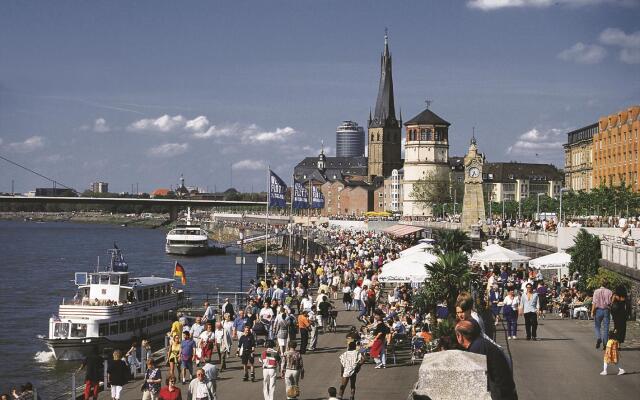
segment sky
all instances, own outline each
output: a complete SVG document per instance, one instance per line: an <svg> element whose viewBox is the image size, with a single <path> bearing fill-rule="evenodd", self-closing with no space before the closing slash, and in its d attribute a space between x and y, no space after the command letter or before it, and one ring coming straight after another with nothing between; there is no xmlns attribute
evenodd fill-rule
<svg viewBox="0 0 640 400"><path fill-rule="evenodd" d="M474 126L479 147L490 162L509 161L552 163L562 168L565 133L640 102L640 0L550 0L350 1L346 0L216 1L33 1L3 0L0 4L0 155L81 191L93 181L106 181L113 192L130 192L136 183L140 192L150 192L159 187L175 187L182 173L188 185L221 192L231 185L242 191L265 190L268 165L286 181L290 181L293 168L303 157L317 155L323 146L327 154L335 155L335 129L344 120L354 120L365 127L370 108L375 106L385 28L389 29L396 107L406 121L424 109L428 98L431 110L450 122L450 156L465 154ZM0 192L10 192L12 179L17 193L50 186L48 182L0 159Z"/></svg>

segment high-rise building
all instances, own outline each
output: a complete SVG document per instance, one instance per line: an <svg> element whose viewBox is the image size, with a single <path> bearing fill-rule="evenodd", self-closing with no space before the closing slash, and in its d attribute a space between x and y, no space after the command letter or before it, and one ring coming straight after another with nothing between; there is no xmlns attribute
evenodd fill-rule
<svg viewBox="0 0 640 400"><path fill-rule="evenodd" d="M381 56L381 73L378 94L374 114L369 116L368 125L368 174L370 178L377 176L388 177L393 169L402 169L401 148L401 134L402 118L400 114L400 120L396 119L393 88L392 71L392 59L389 51L388 36L385 32L384 52Z"/></svg>
<svg viewBox="0 0 640 400"><path fill-rule="evenodd" d="M568 140L563 146L565 150L565 166L564 170L565 176L565 187L571 190L578 191L589 191L593 188L592 177L593 143L593 137L598 133L599 127L598 122L590 125L568 132L567 136Z"/></svg>
<svg viewBox="0 0 640 400"><path fill-rule="evenodd" d="M108 183L106 182L102 182L98 181L96 182L92 182L90 186L91 193L92 192L97 193L108 193Z"/></svg>
<svg viewBox="0 0 640 400"><path fill-rule="evenodd" d="M620 111L614 114L600 118L598 131L593 137L593 163L592 182L594 187L601 185L620 185L623 181L626 185L630 185L633 191L640 191L639 175L640 169L639 153L640 141L639 133L640 127L640 104Z"/></svg>
<svg viewBox="0 0 640 400"><path fill-rule="evenodd" d="M356 122L350 121L345 121L337 128L336 135L336 157L360 157L364 156L364 128L359 126Z"/></svg>

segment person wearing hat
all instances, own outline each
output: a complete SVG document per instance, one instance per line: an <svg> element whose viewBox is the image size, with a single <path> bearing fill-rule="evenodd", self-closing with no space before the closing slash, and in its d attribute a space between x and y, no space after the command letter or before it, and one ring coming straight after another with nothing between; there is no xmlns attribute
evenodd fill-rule
<svg viewBox="0 0 640 400"><path fill-rule="evenodd" d="M526 293L521 297L520 313L525 319L526 340L537 340L537 317L540 312L540 303L538 293L533 291L533 283L526 283Z"/></svg>

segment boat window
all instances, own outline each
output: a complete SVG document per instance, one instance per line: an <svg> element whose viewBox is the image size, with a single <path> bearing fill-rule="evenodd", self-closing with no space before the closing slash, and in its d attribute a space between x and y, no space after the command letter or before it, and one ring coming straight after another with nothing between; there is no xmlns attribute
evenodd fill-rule
<svg viewBox="0 0 640 400"><path fill-rule="evenodd" d="M120 278L120 282L122 285L127 284L129 280L128 279L128 275L122 275Z"/></svg>
<svg viewBox="0 0 640 400"><path fill-rule="evenodd" d="M61 323L56 323L54 329L54 337L66 338L68 336L69 324L65 322L64 323L60 322Z"/></svg>
<svg viewBox="0 0 640 400"><path fill-rule="evenodd" d="M146 323L146 318L142 318L138 321L140 322L139 327L141 329L142 329L146 328L147 324Z"/></svg>
<svg viewBox="0 0 640 400"><path fill-rule="evenodd" d="M109 325L106 323L104 323L99 325L99 336L107 336L109 333Z"/></svg>
<svg viewBox="0 0 640 400"><path fill-rule="evenodd" d="M135 301L134 291L128 290L126 294L127 301L131 303Z"/></svg>
<svg viewBox="0 0 640 400"><path fill-rule="evenodd" d="M118 333L118 323L116 322L114 322L110 324L109 334L112 335L117 335Z"/></svg>
<svg viewBox="0 0 640 400"><path fill-rule="evenodd" d="M155 287L154 289L153 287L149 289L149 293L150 299L154 299L155 297Z"/></svg>
<svg viewBox="0 0 640 400"><path fill-rule="evenodd" d="M152 324L154 325L159 322L160 322L159 316L161 316L161 313L160 315L155 313L154 313L152 317Z"/></svg>
<svg viewBox="0 0 640 400"><path fill-rule="evenodd" d="M87 273L85 272L78 272L80 273L75 273L75 284L79 286L84 285L86 285L88 281Z"/></svg>
<svg viewBox="0 0 640 400"><path fill-rule="evenodd" d="M85 324L80 324L72 323L71 326L71 337L86 337L87 335L87 325Z"/></svg>
<svg viewBox="0 0 640 400"><path fill-rule="evenodd" d="M119 329L121 333L127 332L127 321L125 320L121 320L119 323Z"/></svg>
<svg viewBox="0 0 640 400"><path fill-rule="evenodd" d="M105 274L101 274L100 277L100 284L104 284L105 285L109 284L109 275Z"/></svg>
<svg viewBox="0 0 640 400"><path fill-rule="evenodd" d="M137 293L137 301L142 301L143 297L142 292L142 290L138 290Z"/></svg>
<svg viewBox="0 0 640 400"><path fill-rule="evenodd" d="M118 285L120 280L118 275L111 275L110 278L110 284L114 285Z"/></svg>
<svg viewBox="0 0 640 400"><path fill-rule="evenodd" d="M127 331L132 332L135 330L135 326L134 321L133 319L129 319L128 321L127 319Z"/></svg>
<svg viewBox="0 0 640 400"><path fill-rule="evenodd" d="M91 274L90 276L91 280L91 284L98 284L99 282L99 275L95 274Z"/></svg>
<svg viewBox="0 0 640 400"><path fill-rule="evenodd" d="M149 291L148 289L144 289L143 292L143 300L149 300Z"/></svg>
<svg viewBox="0 0 640 400"><path fill-rule="evenodd" d="M147 326L152 326L153 324L153 320L152 316L148 316L147 319Z"/></svg>
<svg viewBox="0 0 640 400"><path fill-rule="evenodd" d="M168 321L169 319L169 311L167 310L163 312L163 315L164 321Z"/></svg>

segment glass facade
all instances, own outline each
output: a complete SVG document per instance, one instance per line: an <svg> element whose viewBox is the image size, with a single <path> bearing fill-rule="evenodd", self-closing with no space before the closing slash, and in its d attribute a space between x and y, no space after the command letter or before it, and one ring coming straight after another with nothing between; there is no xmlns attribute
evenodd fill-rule
<svg viewBox="0 0 640 400"><path fill-rule="evenodd" d="M336 157L360 157L364 156L365 144L365 136L363 127L358 126L357 122L349 121L345 121L337 128L336 135Z"/></svg>

